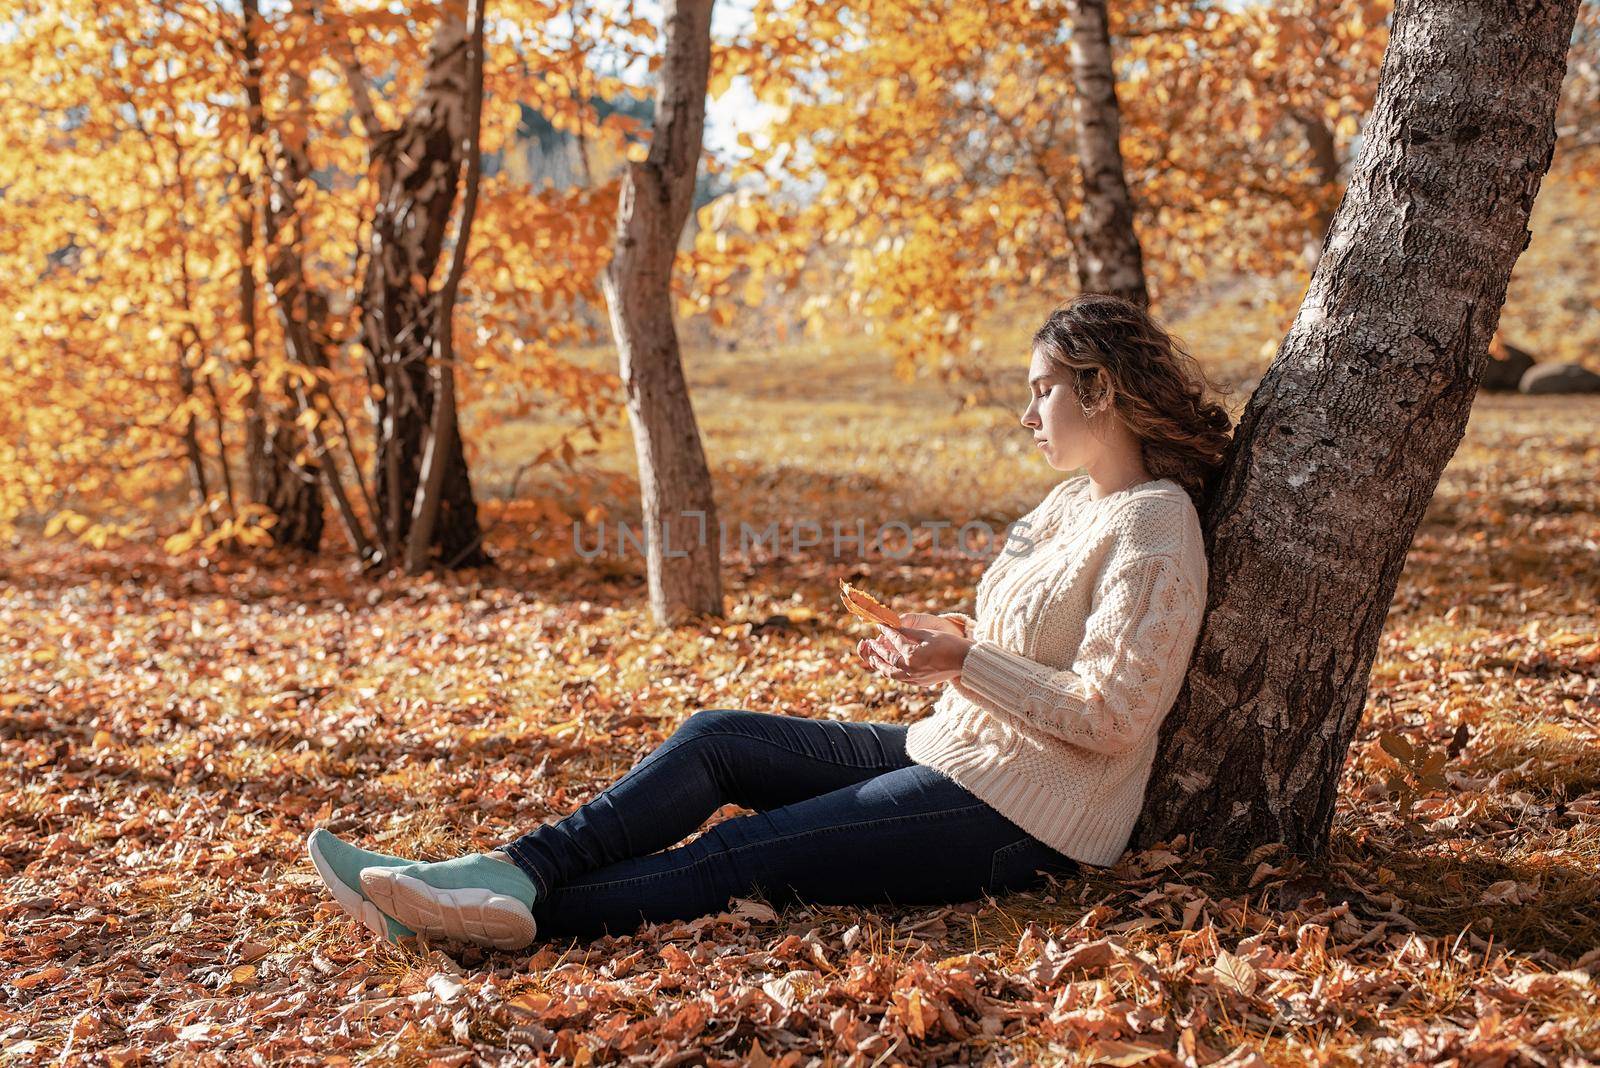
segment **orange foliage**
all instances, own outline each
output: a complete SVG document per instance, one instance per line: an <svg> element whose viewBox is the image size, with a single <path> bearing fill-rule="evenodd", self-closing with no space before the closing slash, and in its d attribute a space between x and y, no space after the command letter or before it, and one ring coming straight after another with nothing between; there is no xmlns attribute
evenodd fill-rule
<svg viewBox="0 0 1600 1068"><path fill-rule="evenodd" d="M702 212L703 231L687 267L696 271L696 292L683 306L713 309L734 293L753 303L765 287L800 288L807 325L816 330L843 310L883 336L904 376L920 358L949 370L972 340L972 325L986 313L1041 293L1064 296L1073 263L1070 235L1080 207L1070 103L1073 91L1061 6L1018 0L971 5L816 0L779 4L763 0L750 41L722 53L713 84L741 73L780 113L764 145L752 144L743 172L767 175L767 190L742 192ZM1387 0L1249 6L1245 11L1141 2L1111 8L1127 172L1153 298L1171 300L1229 268L1269 274L1299 266L1312 225L1341 195L1313 167L1302 118L1327 124L1343 157L1370 102L1386 38ZM782 181L816 186L816 198L795 206Z"/></svg>
<svg viewBox="0 0 1600 1068"><path fill-rule="evenodd" d="M0 183L9 224L0 232L0 533L27 516L52 516L51 532L65 531L96 545L133 533L188 531L175 549L197 541L264 541L259 525L271 518L242 497L245 404L258 390L274 412L291 397L293 381L325 377L365 463L371 445L363 423L367 387L354 349L364 228L374 193L366 177L367 143L341 60L353 55L370 80L377 119L386 126L399 121L417 88L437 11L435 3L397 14L388 4L297 4L264 12L259 43L268 141L304 141L316 173L299 190L280 241L299 241L307 283L328 295L339 358L329 370L315 371L287 360L265 267L259 203L267 193L271 149L251 139L240 17L225 6L170 0L125 5L110 0L25 1L0 37ZM616 197L615 163L638 126L620 115L600 121L593 102L645 91L593 73L587 57L604 46L612 58L634 53L650 25L595 15L556 31L564 4L499 0L493 6L481 144L491 159L511 153L524 102L563 128L580 130L600 164L589 184L536 190L525 168L507 166L485 178L457 317L462 390L468 399L500 395L495 411L526 412L533 403L566 412L574 430L592 429L610 408L616 379L556 355L563 344L595 338L604 316L579 316L578 308L602 306L595 279L608 256ZM196 501L185 436L193 430L211 497ZM259 295L252 341L241 302L241 271L254 271ZM302 130L286 93L291 74L305 78L310 112ZM258 230L247 255L239 229L253 206ZM338 438L338 421L327 420L324 430Z"/></svg>

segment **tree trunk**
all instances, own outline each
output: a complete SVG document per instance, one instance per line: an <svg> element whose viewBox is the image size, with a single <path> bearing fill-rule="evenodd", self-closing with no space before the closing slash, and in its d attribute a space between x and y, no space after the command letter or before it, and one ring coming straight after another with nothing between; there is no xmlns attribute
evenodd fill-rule
<svg viewBox="0 0 1600 1068"><path fill-rule="evenodd" d="M1309 111L1295 111L1291 117L1300 127L1305 137L1313 171L1319 182L1318 205L1302 252L1307 271L1314 272L1319 263L1327 232L1331 224L1337 200L1329 191L1336 188L1340 178L1340 164L1333 130L1324 117Z"/></svg>
<svg viewBox="0 0 1600 1068"><path fill-rule="evenodd" d="M250 503L263 504L267 480L265 420L258 356L257 289L254 270L256 216L255 211L256 187L247 167L240 167L239 176L240 310L246 348L242 368L251 385L245 408L245 496ZM255 42L247 29L245 40L247 68L259 71Z"/></svg>
<svg viewBox="0 0 1600 1068"><path fill-rule="evenodd" d="M310 163L305 151L305 90L303 78L298 78L290 93L298 110L293 133L280 141L277 164L267 158L263 220L268 281L283 323L287 347L293 359L310 367L326 366L327 340L321 331L327 309L306 284L298 244L295 192L310 175ZM246 449L251 499L272 508L277 518L269 532L275 544L318 552L324 529L323 503L317 480L295 461L297 435L289 431L299 411L295 404L282 405L271 433L267 433L255 350L254 279L248 263L244 265L241 300L246 302L247 325L251 339L250 373L252 389L246 427ZM257 0L242 0L242 31L249 130L261 153L267 153L268 127L262 95L258 31L260 16ZM254 182L245 185L247 252L254 240ZM332 464L332 456L324 456L322 463Z"/></svg>
<svg viewBox="0 0 1600 1068"><path fill-rule="evenodd" d="M1081 291L1116 295L1145 307L1149 303L1140 245L1133 223L1133 213L1120 147L1120 123L1105 0L1070 0L1071 58L1075 89L1074 112L1084 202L1078 224L1078 278Z"/></svg>
<svg viewBox="0 0 1600 1068"><path fill-rule="evenodd" d="M177 346L177 379L181 396L186 409L182 437L189 468L189 478L205 527L208 531L215 528L215 519L210 508L210 491L202 452L196 428L196 416L191 404L195 394L195 375L188 358L188 344L180 337Z"/></svg>
<svg viewBox="0 0 1600 1068"><path fill-rule="evenodd" d="M318 470L295 462L303 435L292 423L279 421L264 446L262 470L266 478L260 501L275 512L277 522L269 529L276 544L315 552L321 541L325 525L323 502L317 486Z"/></svg>
<svg viewBox="0 0 1600 1068"><path fill-rule="evenodd" d="M416 575L425 569L435 527L441 512L446 472L462 449L457 430L453 329L453 314L469 248L481 178L480 126L484 87L485 0L473 0L465 148L466 166L462 212L448 274L437 298L437 328L434 340L434 390L429 428L405 551L406 572ZM454 562L447 557L443 562L448 567Z"/></svg>
<svg viewBox="0 0 1600 1068"><path fill-rule="evenodd" d="M469 77L464 0L449 0L429 51L425 82L418 105L398 129L373 131L371 151L378 193L363 291L361 342L368 355L368 376L376 391L375 504L385 560L399 566L408 535L435 395L427 359L435 349L435 331L449 328L438 321L437 304L428 284L438 263L461 175ZM459 445L451 450L432 544L446 566L480 567L490 562L482 548L476 506L464 455ZM459 443L459 426L449 426L449 436Z"/></svg>
<svg viewBox="0 0 1600 1068"><path fill-rule="evenodd" d="M1232 855L1272 841L1313 856L1326 848L1340 773L1364 707L1370 669L1409 546L1440 476L1463 435L1514 264L1531 237L1525 225L1554 146L1554 113L1578 0L1532 5L1481 5L1458 0L1398 0L1367 139L1297 319L1244 412L1217 488L1201 511L1211 560L1208 611L1183 690L1166 721L1135 842L1142 845L1180 833Z"/></svg>
<svg viewBox="0 0 1600 1068"><path fill-rule="evenodd" d="M670 294L670 276L677 245L690 209L702 143L709 66L711 0L667 0L663 7L665 46L656 95L655 126L646 161L628 163L619 200L615 248L603 280L637 454L646 540L649 597L653 619L664 627L687 617L723 615L719 525L711 481L683 371Z"/></svg>

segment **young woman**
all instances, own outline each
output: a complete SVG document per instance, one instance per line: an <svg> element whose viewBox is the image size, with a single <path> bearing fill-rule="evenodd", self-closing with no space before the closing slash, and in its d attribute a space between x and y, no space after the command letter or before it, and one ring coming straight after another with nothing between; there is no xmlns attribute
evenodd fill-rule
<svg viewBox="0 0 1600 1068"><path fill-rule="evenodd" d="M1109 865L1125 850L1142 803L1163 717L1176 699L1203 617L1209 573L1197 510L1229 440L1230 422L1194 359L1138 306L1112 296L1082 295L1057 308L1033 337L1024 425L1052 469L1086 472L1058 483L1021 521L1023 549L1008 541L976 585L976 613L915 614L855 648L863 665L899 683L943 687L932 714L910 725L832 721L737 709L694 712L666 741L593 800L493 851L430 864L361 850L318 828L307 843L314 864L340 904L381 936L397 939L418 932L500 948L521 948L536 938L626 933L639 925L718 912L734 896L766 895L775 902L926 904L959 901L1037 885L1039 872L1070 873L1078 864ZM689 844L677 845L729 801L755 811L717 824Z"/></svg>

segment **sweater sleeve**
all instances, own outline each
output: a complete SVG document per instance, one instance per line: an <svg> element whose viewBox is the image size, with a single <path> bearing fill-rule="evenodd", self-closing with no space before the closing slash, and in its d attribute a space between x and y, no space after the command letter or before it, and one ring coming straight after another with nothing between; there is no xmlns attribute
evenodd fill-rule
<svg viewBox="0 0 1600 1068"><path fill-rule="evenodd" d="M967 653L957 685L961 693L992 712L1017 719L1066 742L1103 753L1117 754L1131 751L1149 737L1174 700L1198 636L1204 610L1201 592L1175 556L1148 555L1108 567L1097 581L1084 636L1070 667L1063 671L1009 650L989 639L976 642Z"/></svg>

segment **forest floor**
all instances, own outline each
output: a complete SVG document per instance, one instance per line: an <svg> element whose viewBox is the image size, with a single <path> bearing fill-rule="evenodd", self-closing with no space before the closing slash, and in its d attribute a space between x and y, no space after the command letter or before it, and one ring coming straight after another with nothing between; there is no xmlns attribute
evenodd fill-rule
<svg viewBox="0 0 1600 1068"><path fill-rule="evenodd" d="M935 695L864 675L850 655L859 630L838 610L837 579L852 579L903 608L968 609L983 560L921 541L904 560L807 549L727 555L727 619L658 632L649 625L638 553L580 557L568 531L534 533L507 511L490 538L502 567L436 579L371 581L343 566L39 544L0 559L0 1059L7 1063L513 1063L938 1064L985 1061L1171 1065L1579 1064L1600 1055L1600 642L1593 609L1600 600L1600 397L1483 396L1413 543L1372 674L1368 712L1345 769L1328 860L1314 865L1270 851L1232 865L1176 842L1040 890L937 909L771 908L753 899L716 916L510 954L378 942L333 904L304 856L305 835L320 824L367 848L433 859L486 848L586 801L702 707L739 707L810 716L909 722L929 711ZM796 347L777 376L743 358L690 357L720 498L732 520L1015 519L1056 479L1017 432L1026 360L1012 354L1015 403L950 415L950 398L863 367L858 350ZM1240 318L1224 309L1190 325L1209 350L1248 354L1223 380L1258 371L1273 326L1223 343ZM588 458L603 515L626 515L625 500L597 455Z"/></svg>

